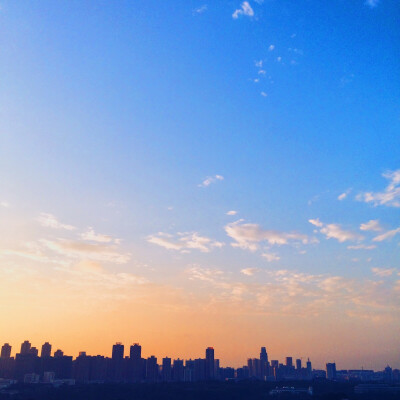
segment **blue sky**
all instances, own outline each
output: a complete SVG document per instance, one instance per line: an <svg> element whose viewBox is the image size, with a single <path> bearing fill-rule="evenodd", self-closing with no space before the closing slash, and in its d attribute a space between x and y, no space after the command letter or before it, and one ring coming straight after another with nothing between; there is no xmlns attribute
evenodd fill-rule
<svg viewBox="0 0 400 400"><path fill-rule="evenodd" d="M285 319L304 311L306 319L313 315L312 329L322 329L322 314L339 309L343 329L336 336L345 337L349 326L361 332L367 319L371 343L379 343L382 323L389 347L371 353L367 363L382 366L400 344L393 334L399 315L399 248L398 224L400 196L399 131L399 7L397 1L280 1L148 2L4 1L0 3L0 190L2 233L0 266L17 281L32 272L39 289L48 275L61 284L66 278L59 274L84 275L89 289L98 294L101 279L115 283L128 277L128 284L141 284L144 295L151 296L154 286L176 290L195 308L205 304L216 304L216 318L226 314L225 306L242 310L236 321L242 323L255 309L261 314L260 331L278 314L286 327ZM271 286L290 300L283 308L265 309L261 294ZM68 300L76 283L71 277L63 289ZM359 367L360 358L343 355L343 360ZM16 309L12 311L18 327L23 315ZM217 342L227 333L223 330L210 336ZM13 293L23 296L24 288L16 284ZM305 342L310 328L303 328L300 333ZM346 291L339 299L328 293ZM235 354L229 361L236 362L242 354ZM93 279L93 262L98 275ZM157 323L149 319L148 329Z"/></svg>

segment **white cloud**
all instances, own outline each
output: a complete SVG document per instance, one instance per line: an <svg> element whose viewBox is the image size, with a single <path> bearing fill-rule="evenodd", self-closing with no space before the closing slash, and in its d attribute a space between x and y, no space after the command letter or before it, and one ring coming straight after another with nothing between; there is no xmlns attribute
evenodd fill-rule
<svg viewBox="0 0 400 400"><path fill-rule="evenodd" d="M266 71L262 69L261 68L258 72L259 75L265 75L266 73Z"/></svg>
<svg viewBox="0 0 400 400"><path fill-rule="evenodd" d="M267 97L267 93L263 91L260 93L262 95L260 96Z"/></svg>
<svg viewBox="0 0 400 400"><path fill-rule="evenodd" d="M376 245L370 245L358 244L360 245L355 245L347 246L348 249L354 250L358 250L362 249L367 250L371 250L376 248Z"/></svg>
<svg viewBox="0 0 400 400"><path fill-rule="evenodd" d="M276 47L272 44L271 44L268 49L269 51L273 51L275 48Z"/></svg>
<svg viewBox="0 0 400 400"><path fill-rule="evenodd" d="M214 175L216 176L211 176L204 179L202 183L197 186L199 187L207 187L211 184L220 181L224 180L224 177L220 175Z"/></svg>
<svg viewBox="0 0 400 400"><path fill-rule="evenodd" d="M42 226L57 229L73 230L77 229L74 226L66 224L59 222L55 216L51 214L47 213L41 213L37 219L37 220Z"/></svg>
<svg viewBox="0 0 400 400"><path fill-rule="evenodd" d="M175 236L170 234L160 232L157 234L151 235L147 237L147 241L170 250L176 250L182 252L187 252L192 249L199 250L202 252L210 252L212 248L220 248L225 244L220 242L213 240L207 237L201 236L196 232L191 232L179 233Z"/></svg>
<svg viewBox="0 0 400 400"><path fill-rule="evenodd" d="M392 275L395 271L395 269L393 268L388 269L382 268L371 268L371 271L376 275L382 277L387 277Z"/></svg>
<svg viewBox="0 0 400 400"><path fill-rule="evenodd" d="M108 243L113 242L117 244L120 242L120 239L113 238L112 236L101 234L96 233L92 227L89 227L88 230L80 235L83 240L92 241L102 243Z"/></svg>
<svg viewBox="0 0 400 400"><path fill-rule="evenodd" d="M309 222L320 229L320 233L324 234L327 239L333 238L337 240L341 243L347 241L357 241L365 239L363 236L355 232L349 231L342 229L339 224L326 224L322 223L319 219L310 219Z"/></svg>
<svg viewBox="0 0 400 400"><path fill-rule="evenodd" d="M253 276L256 273L260 271L260 269L258 268L245 268L240 271L243 275L249 276Z"/></svg>
<svg viewBox="0 0 400 400"><path fill-rule="evenodd" d="M281 62L282 61L282 57L280 56L279 55L276 59L277 62Z"/></svg>
<svg viewBox="0 0 400 400"><path fill-rule="evenodd" d="M263 66L263 62L264 61L260 60L255 62L255 66L258 68L262 68Z"/></svg>
<svg viewBox="0 0 400 400"><path fill-rule="evenodd" d="M394 207L400 207L400 169L394 171L390 171L381 175L389 181L389 183L383 192L367 192L358 194L356 197L357 200L366 202L367 203L371 203L375 206L382 205Z"/></svg>
<svg viewBox="0 0 400 400"><path fill-rule="evenodd" d="M318 227L322 227L323 225L323 224L318 218L316 219L309 219L309 222L314 225Z"/></svg>
<svg viewBox="0 0 400 400"><path fill-rule="evenodd" d="M233 210L231 210L227 212L226 215L231 216L233 216L237 214L237 211Z"/></svg>
<svg viewBox="0 0 400 400"><path fill-rule="evenodd" d="M347 191L339 195L337 199L340 201L341 201L347 198L348 195L351 191L351 189L348 189Z"/></svg>
<svg viewBox="0 0 400 400"><path fill-rule="evenodd" d="M248 2L246 1L245 1L241 4L241 8L240 9L236 9L232 15L232 18L237 19L241 15L252 17L254 16L254 12L252 8Z"/></svg>
<svg viewBox="0 0 400 400"><path fill-rule="evenodd" d="M71 258L85 258L93 260L122 264L127 263L130 259L130 253L122 253L118 252L116 246L112 246L104 243L87 243L79 241L74 241L59 239L54 241L42 239L40 242L49 249L55 252Z"/></svg>
<svg viewBox="0 0 400 400"><path fill-rule="evenodd" d="M376 7L379 4L380 0L366 0L365 2L365 6L366 5L372 9Z"/></svg>
<svg viewBox="0 0 400 400"><path fill-rule="evenodd" d="M304 244L315 242L315 240L310 238L306 235L294 232L289 233L272 230L263 230L258 224L244 223L242 219L233 223L226 225L225 228L226 234L236 241L231 245L234 247L238 247L252 251L257 250L260 242L266 242L270 245L284 245L290 242L300 242Z"/></svg>
<svg viewBox="0 0 400 400"><path fill-rule="evenodd" d="M203 5L199 7L194 9L193 12L195 14L201 14L207 11L208 7L205 3L204 5Z"/></svg>
<svg viewBox="0 0 400 400"><path fill-rule="evenodd" d="M391 230L384 233L373 238L373 241L377 242L381 242L385 240L390 239L400 232L400 228L396 228L398 229Z"/></svg>
<svg viewBox="0 0 400 400"><path fill-rule="evenodd" d="M271 262L280 260L280 257L274 253L270 253L264 252L261 256L265 258L268 262Z"/></svg>
<svg viewBox="0 0 400 400"><path fill-rule="evenodd" d="M367 231L382 231L383 229L380 225L379 220L371 220L369 221L360 225L360 230Z"/></svg>
<svg viewBox="0 0 400 400"><path fill-rule="evenodd" d="M9 203L5 201L1 201L0 204L1 207L8 208L10 207L10 204Z"/></svg>

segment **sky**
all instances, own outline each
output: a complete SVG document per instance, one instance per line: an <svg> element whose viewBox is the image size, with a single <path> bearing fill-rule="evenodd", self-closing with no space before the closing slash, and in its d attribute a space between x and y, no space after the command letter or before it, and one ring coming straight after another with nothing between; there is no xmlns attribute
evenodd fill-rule
<svg viewBox="0 0 400 400"><path fill-rule="evenodd" d="M10 342L14 355L26 338L38 347L47 340L68 354L110 354L113 342L141 343L144 356L200 358L207 346L214 346L221 365L242 366L265 345L271 359L310 357L315 368L336 360L337 368L400 368L400 118L399 3L394 0L341 0L163 1L0 1L0 343Z"/></svg>

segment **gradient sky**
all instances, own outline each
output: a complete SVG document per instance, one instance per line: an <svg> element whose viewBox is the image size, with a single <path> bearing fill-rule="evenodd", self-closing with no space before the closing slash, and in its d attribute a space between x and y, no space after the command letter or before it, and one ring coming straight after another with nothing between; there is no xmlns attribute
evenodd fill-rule
<svg viewBox="0 0 400 400"><path fill-rule="evenodd" d="M144 356L200 357L207 346L214 346L222 365L241 366L265 345L272 359L309 356L316 368L335 360L339 368L369 368L400 367L400 110L399 5L397 0L344 0L160 1L0 1L0 343L11 342L14 354L26 338L39 347L45 340L75 357L79 351L109 355L114 341L142 343Z"/></svg>

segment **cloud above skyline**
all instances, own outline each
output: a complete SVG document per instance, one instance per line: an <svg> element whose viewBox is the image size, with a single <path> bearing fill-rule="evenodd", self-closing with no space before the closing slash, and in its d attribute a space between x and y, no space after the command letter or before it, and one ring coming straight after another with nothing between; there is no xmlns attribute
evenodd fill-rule
<svg viewBox="0 0 400 400"><path fill-rule="evenodd" d="M254 16L254 12L252 8L249 3L249 2L246 1L242 2L242 3L240 8L235 10L232 15L233 20L234 19L238 19L240 15L241 16L253 17Z"/></svg>
<svg viewBox="0 0 400 400"><path fill-rule="evenodd" d="M259 249L260 244L264 243L270 245L285 245L293 243L297 243L308 244L317 242L315 238L311 238L306 235L295 232L282 232L274 230L269 230L263 229L260 225L252 223L245 223L242 219L225 226L225 230L228 236L236 241L230 244L233 246L252 251L255 251Z"/></svg>
<svg viewBox="0 0 400 400"><path fill-rule="evenodd" d="M189 252L191 250L198 250L205 253L210 252L214 248L220 248L224 246L224 243L217 241L211 239L207 237L199 235L197 232L190 232L178 233L174 235L168 233L160 232L156 233L158 234L151 235L146 238L148 242L165 248L169 250L176 250L185 253Z"/></svg>
<svg viewBox="0 0 400 400"><path fill-rule="evenodd" d="M77 229L72 225L66 224L59 222L57 218L52 214L48 213L41 213L37 219L37 220L42 226L55 229L64 229L70 231Z"/></svg>
<svg viewBox="0 0 400 400"><path fill-rule="evenodd" d="M332 224L326 224L322 222L318 219L310 219L309 222L313 225L319 228L319 232L326 236L327 240L332 238L337 240L341 243L348 241L360 241L364 239L362 235L356 232L348 230L344 230L339 224L330 223Z"/></svg>
<svg viewBox="0 0 400 400"><path fill-rule="evenodd" d="M389 171L382 174L383 177L389 181L389 182L384 191L380 192L367 192L361 193L356 196L356 199L367 203L371 203L375 206L382 205L390 207L400 207L400 169L393 171Z"/></svg>
<svg viewBox="0 0 400 400"><path fill-rule="evenodd" d="M224 180L224 177L221 175L213 175L215 176L210 176L205 179L204 179L202 183L197 186L201 187L206 187L210 186L210 185L218 182Z"/></svg>

